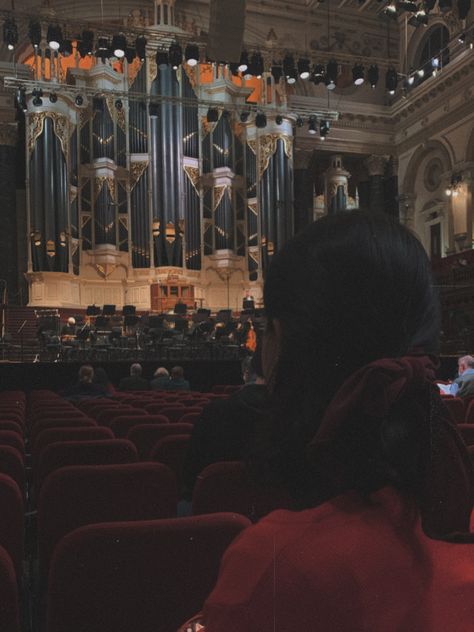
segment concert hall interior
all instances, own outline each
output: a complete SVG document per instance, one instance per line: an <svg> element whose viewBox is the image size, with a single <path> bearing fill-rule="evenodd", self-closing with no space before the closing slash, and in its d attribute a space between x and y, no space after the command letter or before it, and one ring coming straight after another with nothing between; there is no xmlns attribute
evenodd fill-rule
<svg viewBox="0 0 474 632"><path fill-rule="evenodd" d="M162 461L175 471L165 501L174 509L145 512L117 472L116 485L127 487L129 510L105 510L90 522L141 520L192 520L198 517L175 518L198 505L222 508L214 498L195 499L186 478L185 453L195 424L207 406L249 391L243 382L262 387L266 366L250 369L250 358L259 365L264 338L279 349L278 326L268 337L264 295L272 264L295 236L309 234L314 224L347 216L383 217L410 230L424 247L441 306L438 381L453 379L460 358L474 353L474 6L467 0L4 0L0 7L0 468L15 460L10 448L21 452L16 474L22 503L17 517L26 538L15 548L0 526L0 568L0 593L12 594L1 629L7 632L124 632L173 631L199 611L215 583L220 555L238 532L275 507L274 498L252 498L241 512L227 498L222 509L245 514L246 518L208 525L203 515L201 536L212 550L208 564L198 548L189 555L204 568L202 586L193 569L188 585L164 606L148 609L158 620L131 624L132 607L99 623L101 607L81 623L80 614L92 592L77 601L60 587L69 580L67 562L56 564L47 581L55 544L75 526L88 524L85 514L74 524L70 499L65 501L67 519L55 514L57 530L45 522L40 483L54 496L48 475L58 464L93 467ZM179 442L160 435L143 459L139 442L133 444L133 420L158 426L163 409L187 407L188 419L172 410L163 423L182 424ZM82 439L117 442L115 457L52 455L50 466L37 446ZM313 302L312 283L294 300L309 269L293 268L295 292L281 298L282 310L299 320ZM104 529L103 540L90 540L103 564L115 559ZM142 471L132 474L157 489L170 472ZM235 485L229 496L249 483L239 468L227 473ZM142 540L120 523L131 550L141 554ZM105 370L109 384L93 382L84 366ZM53 435L69 416L77 421L71 434ZM166 572L173 577L169 546L161 551ZM111 406L118 408L128 421L115 425ZM13 424L20 426L19 443L5 435L6 451L1 436L15 431ZM0 508L11 491L0 479ZM188 534L173 525L174 546ZM467 399L456 421L469 420ZM246 410L260 407L259 401L238 403ZM148 386L138 396L133 391L142 379ZM143 539L161 545L143 526ZM152 583L160 599L166 603L166 592ZM114 488L113 474L100 493Z"/></svg>

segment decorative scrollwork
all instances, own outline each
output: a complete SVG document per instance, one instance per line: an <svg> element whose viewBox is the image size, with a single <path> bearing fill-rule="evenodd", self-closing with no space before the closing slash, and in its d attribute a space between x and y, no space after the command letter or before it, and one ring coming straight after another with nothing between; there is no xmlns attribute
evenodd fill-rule
<svg viewBox="0 0 474 632"><path fill-rule="evenodd" d="M50 118L53 122L54 132L60 142L62 151L67 161L70 133L70 124L69 120L65 115L54 112L41 112L28 115L27 138L28 153L32 153L37 140L44 130L44 123L46 118Z"/></svg>
<svg viewBox="0 0 474 632"><path fill-rule="evenodd" d="M148 161L132 161L130 168L130 179L131 189L133 190L147 168L148 166Z"/></svg>
<svg viewBox="0 0 474 632"><path fill-rule="evenodd" d="M285 154L291 161L293 153L293 146L292 139L286 135L273 133L259 137L259 175L261 177L268 167L269 161L277 149L277 145L279 140L283 141Z"/></svg>
<svg viewBox="0 0 474 632"><path fill-rule="evenodd" d="M184 165L184 170L187 176L188 177L197 193L199 193L198 186L200 178L200 173L199 168L187 165Z"/></svg>
<svg viewBox="0 0 474 632"><path fill-rule="evenodd" d="M215 211L219 205L223 197L226 192L229 196L230 194L230 185L221 185L214 187L213 206L213 208L212 209L214 213Z"/></svg>
<svg viewBox="0 0 474 632"><path fill-rule="evenodd" d="M117 201L116 200L116 182L114 177L110 176L97 176L94 180L94 201L96 201L105 183L107 183L108 188L113 202Z"/></svg>

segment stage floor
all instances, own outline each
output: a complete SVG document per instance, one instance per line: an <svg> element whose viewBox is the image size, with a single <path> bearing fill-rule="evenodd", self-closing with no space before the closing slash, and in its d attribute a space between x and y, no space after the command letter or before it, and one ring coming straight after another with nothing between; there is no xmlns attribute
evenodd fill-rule
<svg viewBox="0 0 474 632"><path fill-rule="evenodd" d="M47 389L59 391L71 385L76 381L79 368L84 362L30 362L26 363L5 361L0 363L0 390L22 390ZM176 364L183 367L185 376L190 382L192 390L207 392L215 385L222 384L238 384L242 383L240 360L201 360L161 362L144 360L140 362L143 368L143 376L147 379L151 379L157 366L164 366L169 370ZM117 386L121 378L129 375L129 368L133 361L99 362L90 362L94 366L100 366L104 368L113 384Z"/></svg>

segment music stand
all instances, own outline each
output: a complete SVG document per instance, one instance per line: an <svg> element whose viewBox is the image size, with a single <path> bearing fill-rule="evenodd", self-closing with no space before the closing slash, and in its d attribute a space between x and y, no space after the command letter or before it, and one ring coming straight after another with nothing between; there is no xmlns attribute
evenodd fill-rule
<svg viewBox="0 0 474 632"><path fill-rule="evenodd" d="M222 309L217 312L216 317L216 322L221 322L225 323L232 319L232 310L228 309Z"/></svg>
<svg viewBox="0 0 474 632"><path fill-rule="evenodd" d="M124 326L127 327L131 327L136 326L139 321L139 317L134 314L125 314L124 317Z"/></svg>
<svg viewBox="0 0 474 632"><path fill-rule="evenodd" d="M136 313L136 306L134 305L124 305L122 311L122 313L124 317L129 316L134 316Z"/></svg>
<svg viewBox="0 0 474 632"><path fill-rule="evenodd" d="M95 324L96 330L106 330L109 324L110 319L102 315L103 316L97 316Z"/></svg>
<svg viewBox="0 0 474 632"><path fill-rule="evenodd" d="M116 311L116 306L111 304L104 304L102 310L102 315L105 316L111 316L115 315Z"/></svg>
<svg viewBox="0 0 474 632"><path fill-rule="evenodd" d="M94 304L95 305L89 305L86 310L86 315L89 316L96 316L100 314L100 308Z"/></svg>
<svg viewBox="0 0 474 632"><path fill-rule="evenodd" d="M187 304L179 302L178 301L175 305L173 310L174 314L181 315L186 315L187 311Z"/></svg>
<svg viewBox="0 0 474 632"><path fill-rule="evenodd" d="M148 320L148 325L150 329L154 329L161 328L163 327L164 317L163 315L158 315L154 314L156 315L149 315Z"/></svg>

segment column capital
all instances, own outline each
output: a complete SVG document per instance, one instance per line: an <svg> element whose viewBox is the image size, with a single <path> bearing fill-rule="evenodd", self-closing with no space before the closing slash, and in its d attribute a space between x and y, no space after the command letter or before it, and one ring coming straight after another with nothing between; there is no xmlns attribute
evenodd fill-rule
<svg viewBox="0 0 474 632"><path fill-rule="evenodd" d="M17 123L9 123L0 121L0 146L10 146L15 147L17 144L18 136Z"/></svg>
<svg viewBox="0 0 474 632"><path fill-rule="evenodd" d="M370 177L375 176L383 176L385 172L385 167L388 161L389 156L382 155L378 155L372 154L365 160L365 164L367 168Z"/></svg>

